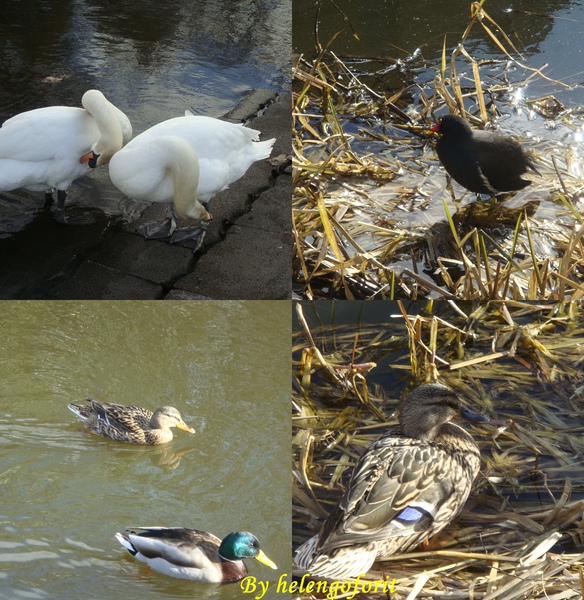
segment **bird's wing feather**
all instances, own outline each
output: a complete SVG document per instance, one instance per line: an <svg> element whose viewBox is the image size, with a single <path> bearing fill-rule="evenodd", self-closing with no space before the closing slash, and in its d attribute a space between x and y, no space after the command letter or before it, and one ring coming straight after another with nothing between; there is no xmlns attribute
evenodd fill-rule
<svg viewBox="0 0 584 600"><path fill-rule="evenodd" d="M208 566L210 562L216 562L220 540L211 534L195 530L176 528L157 528L137 528L135 530L145 532L140 535L127 531L127 535L135 549L148 558L162 558L177 566L198 569L202 569Z"/></svg>
<svg viewBox="0 0 584 600"><path fill-rule="evenodd" d="M103 402L91 398L91 405L95 415L98 419L122 432L138 429L143 429L149 426L150 419L152 415L151 411L137 406L125 406L111 403Z"/></svg>
<svg viewBox="0 0 584 600"><path fill-rule="evenodd" d="M328 549L353 543L385 539L409 534L431 524L433 507L436 497L442 497L445 488L451 487L452 481L450 476L455 467L451 455L437 446L420 445L416 440L389 436L381 438L362 455L354 471L346 493L339 505L330 515L321 532L319 546ZM412 518L417 510L420 519ZM414 511L404 512L409 507L414 507Z"/></svg>
<svg viewBox="0 0 584 600"><path fill-rule="evenodd" d="M99 139L100 133L98 128L93 119L84 109L72 107L63 107L57 106L38 109L19 114L6 121L0 129L0 158L8 157L15 160L30 161L39 161L52 159L57 153L71 151L81 157L84 151L89 151L91 145Z"/></svg>

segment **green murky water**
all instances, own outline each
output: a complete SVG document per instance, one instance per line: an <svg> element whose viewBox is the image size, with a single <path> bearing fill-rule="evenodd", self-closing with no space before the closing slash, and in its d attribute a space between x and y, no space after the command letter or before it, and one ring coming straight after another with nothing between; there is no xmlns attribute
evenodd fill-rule
<svg viewBox="0 0 584 600"><path fill-rule="evenodd" d="M290 446L280 441L289 439L290 305L286 302L4 302L0 312L2 386L0 390L0 598L119 599L180 598L253 598L237 585L217 586L178 580L145 571L114 539L115 532L127 526L184 526L209 530L220 537L238 528L255 532L268 556L280 566L276 573L253 560L247 562L251 575L274 582L264 598L286 597L276 593L275 584L282 573L290 573ZM123 445L88 434L66 405L89 395L108 401L142 405L152 409L166 403L176 406L197 434L175 430L175 439L168 446L151 448Z"/></svg>

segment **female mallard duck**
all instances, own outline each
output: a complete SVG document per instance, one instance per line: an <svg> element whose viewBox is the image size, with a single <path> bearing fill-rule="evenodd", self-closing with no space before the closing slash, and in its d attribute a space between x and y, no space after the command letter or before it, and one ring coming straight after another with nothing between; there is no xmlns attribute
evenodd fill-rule
<svg viewBox="0 0 584 600"><path fill-rule="evenodd" d="M399 426L394 426L367 449L356 464L343 498L326 520L319 534L306 542L297 550L295 561L299 567L313 575L334 579L343 579L365 574L377 560L409 550L441 530L461 512L480 467L480 452L473 438L462 428L448 421L458 415L475 422L484 422L490 419L464 408L451 388L439 383L428 383L413 390L403 402Z"/></svg>
<svg viewBox="0 0 584 600"><path fill-rule="evenodd" d="M170 442L174 438L170 427L176 427L193 434L195 430L187 426L176 408L169 406L160 407L153 413L147 409L136 406L126 406L104 402L91 398L87 398L89 405L68 404L68 408L82 419L89 430L94 433L113 440L130 443L148 445L158 445Z"/></svg>
<svg viewBox="0 0 584 600"><path fill-rule="evenodd" d="M252 558L273 569L278 568L260 548L258 539L249 532L232 532L222 540L209 533L193 529L156 527L136 528L116 533L116 538L135 558L148 564L152 569L172 577L210 583L227 583L239 581L247 575L247 569L243 559Z"/></svg>

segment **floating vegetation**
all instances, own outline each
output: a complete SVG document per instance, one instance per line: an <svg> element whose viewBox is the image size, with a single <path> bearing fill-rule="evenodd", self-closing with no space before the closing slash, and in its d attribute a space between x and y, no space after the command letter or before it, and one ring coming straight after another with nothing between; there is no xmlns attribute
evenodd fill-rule
<svg viewBox="0 0 584 600"><path fill-rule="evenodd" d="M583 297L584 221L580 211L581 167L577 137L583 123L580 110L569 109L552 95L540 98L524 97L526 83L544 80L561 89L566 85L548 78L544 68L529 67L503 29L488 14L480 1L470 4L470 24L449 56L445 39L441 61L428 67L417 52L405 59L344 60L323 46L312 62L300 56L294 68L293 142L295 163L293 204L295 245L293 271L296 293L306 299L405 299L436 298L470 300L505 299L567 301ZM489 124L506 134L514 134L531 153L542 177L534 176L532 185L518 193L484 202L469 192L456 196L437 160L430 131L436 116L448 112L464 115L475 127ZM499 59L476 60L465 45L471 31L478 31L498 47ZM405 84L398 90L374 91L383 71L398 69Z"/></svg>
<svg viewBox="0 0 584 600"><path fill-rule="evenodd" d="M355 598L390 598L394 600L421 598L474 598L483 600L564 599L581 597L584 592L584 402L581 384L584 353L584 307L572 304L422 302L362 303L321 302L296 304L297 318L293 341L294 395L293 434L294 470L293 499L293 540L296 547L317 533L324 519L339 500L358 456L391 424L397 423L396 408L409 389L434 378L452 387L472 410L491 416L497 422L472 426L471 433L481 449L481 469L463 512L425 548L375 564L366 579L377 581L395 580L392 594L356 594ZM325 598L325 594L311 593L302 598ZM383 310L383 320L374 321Z"/></svg>

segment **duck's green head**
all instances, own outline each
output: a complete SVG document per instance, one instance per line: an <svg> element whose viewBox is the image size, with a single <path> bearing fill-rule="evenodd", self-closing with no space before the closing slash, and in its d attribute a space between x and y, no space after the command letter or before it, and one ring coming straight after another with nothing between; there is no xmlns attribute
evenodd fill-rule
<svg viewBox="0 0 584 600"><path fill-rule="evenodd" d="M273 569L278 569L274 562L270 560L260 548L258 539L252 534L248 532L232 532L223 539L219 548L219 554L223 559L231 561L241 560L247 558L254 558L263 564Z"/></svg>

